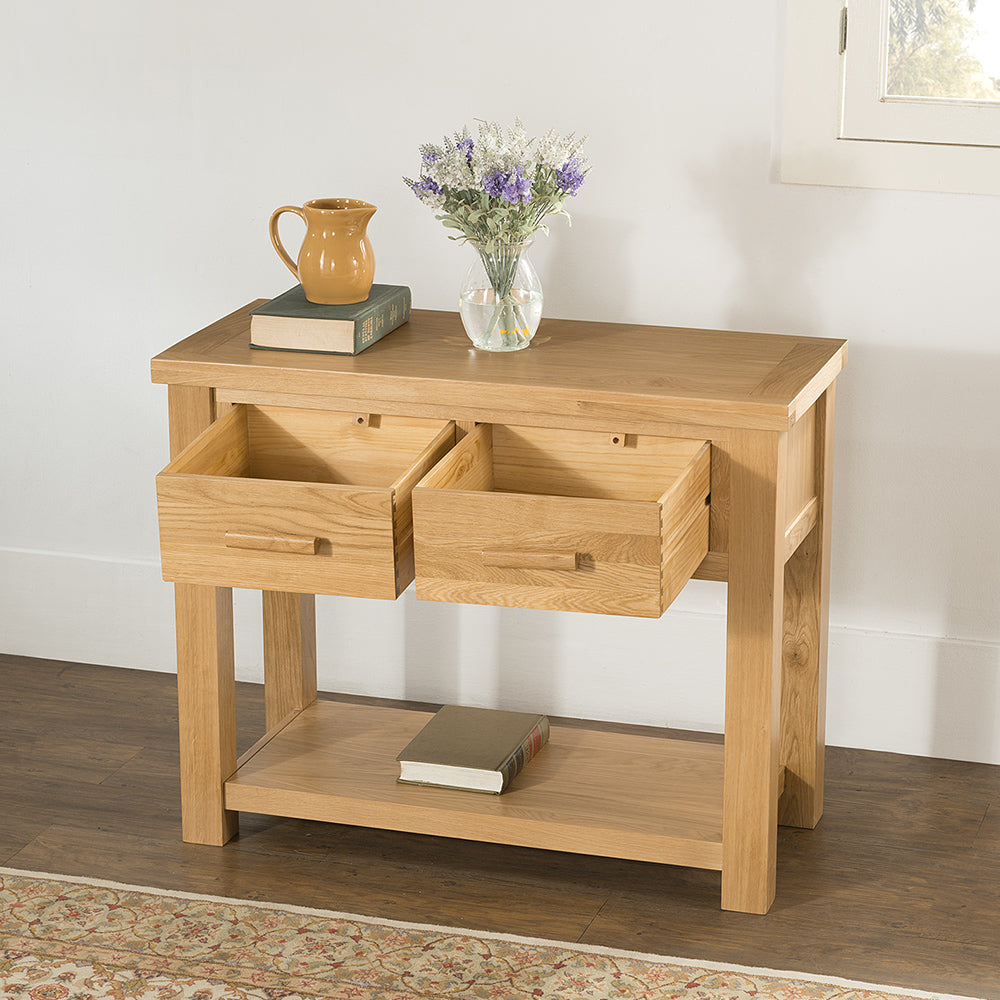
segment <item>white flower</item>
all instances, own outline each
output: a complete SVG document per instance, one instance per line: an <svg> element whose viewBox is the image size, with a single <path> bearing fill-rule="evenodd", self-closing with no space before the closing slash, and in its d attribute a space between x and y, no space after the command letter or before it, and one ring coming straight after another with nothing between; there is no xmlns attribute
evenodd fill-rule
<svg viewBox="0 0 1000 1000"><path fill-rule="evenodd" d="M578 192L589 166L581 154L583 140L572 135L561 137L551 130L540 139L528 137L520 120L505 130L497 123L479 122L475 140L466 128L445 139L441 145L422 144L420 175L416 181L403 178L422 202L432 208L446 227L460 231L463 239L473 240L482 245L522 242L543 227L542 220L552 213L565 214L564 201Z"/></svg>
<svg viewBox="0 0 1000 1000"><path fill-rule="evenodd" d="M580 152L585 140L576 138L574 134L562 137L550 129L537 143L535 150L539 166L546 166L557 169L563 166L566 162L575 157L581 164L585 165Z"/></svg>

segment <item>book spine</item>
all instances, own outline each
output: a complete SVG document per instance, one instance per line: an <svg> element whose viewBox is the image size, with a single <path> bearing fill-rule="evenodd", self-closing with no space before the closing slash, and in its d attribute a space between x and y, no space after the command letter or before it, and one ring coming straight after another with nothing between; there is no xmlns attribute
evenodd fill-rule
<svg viewBox="0 0 1000 1000"><path fill-rule="evenodd" d="M540 750L545 744L549 737L549 722L546 717L542 717L513 754L503 763L499 769L502 776L501 792L505 790L513 779Z"/></svg>
<svg viewBox="0 0 1000 1000"><path fill-rule="evenodd" d="M396 294L382 303L371 313L356 321L354 335L354 353L358 354L410 319L411 295L409 287L400 287Z"/></svg>

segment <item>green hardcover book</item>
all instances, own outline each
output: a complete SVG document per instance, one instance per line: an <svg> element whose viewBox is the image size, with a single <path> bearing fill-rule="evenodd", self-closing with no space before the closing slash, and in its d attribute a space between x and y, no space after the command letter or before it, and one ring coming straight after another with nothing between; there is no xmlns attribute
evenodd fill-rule
<svg viewBox="0 0 1000 1000"><path fill-rule="evenodd" d="M549 737L549 720L542 715L446 705L432 718L397 757L400 764L400 782L499 794L507 788L511 781L542 748Z"/></svg>
<svg viewBox="0 0 1000 1000"><path fill-rule="evenodd" d="M410 317L411 295L407 286L373 284L368 298L362 302L343 305L327 305L312 303L307 300L301 285L297 285L261 306L251 310L250 346L254 348L354 355L361 352L406 322Z"/></svg>

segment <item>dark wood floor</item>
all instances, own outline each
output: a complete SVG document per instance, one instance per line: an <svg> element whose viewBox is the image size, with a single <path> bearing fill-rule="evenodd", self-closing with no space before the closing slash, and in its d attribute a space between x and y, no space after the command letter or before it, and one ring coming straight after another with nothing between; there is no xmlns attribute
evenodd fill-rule
<svg viewBox="0 0 1000 1000"><path fill-rule="evenodd" d="M175 678L171 675L0 655L0 863L9 867L102 878L171 889L314 906L415 922L452 925L686 957L810 972L1000 1000L1000 767L842 749L828 750L827 812L816 831L779 830L777 900L767 917L721 912L718 873L455 841L243 814L240 836L224 848L184 845L180 838ZM257 739L263 723L262 690L256 685L238 686L241 750Z"/></svg>

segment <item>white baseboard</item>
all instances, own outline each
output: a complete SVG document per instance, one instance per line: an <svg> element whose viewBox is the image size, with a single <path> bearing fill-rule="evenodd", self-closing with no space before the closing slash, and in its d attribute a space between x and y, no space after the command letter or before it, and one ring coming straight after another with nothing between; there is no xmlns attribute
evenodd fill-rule
<svg viewBox="0 0 1000 1000"><path fill-rule="evenodd" d="M725 628L723 588L695 581L662 620L653 621L417 602L411 589L397 602L318 598L320 683L322 689L383 697L544 710L553 715L722 731ZM827 742L833 745L1000 764L1000 644L951 638L869 631L836 625L831 628L828 689ZM174 672L173 588L161 580L158 564L0 548L0 653ZM243 680L261 680L260 599L256 592L236 593L236 675Z"/></svg>

